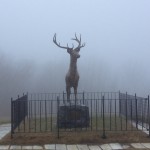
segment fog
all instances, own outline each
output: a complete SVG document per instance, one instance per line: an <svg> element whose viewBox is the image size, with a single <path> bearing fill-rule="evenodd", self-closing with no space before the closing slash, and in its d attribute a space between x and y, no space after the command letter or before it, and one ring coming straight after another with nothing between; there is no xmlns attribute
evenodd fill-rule
<svg viewBox="0 0 150 150"><path fill-rule="evenodd" d="M58 48L53 42L52 39L55 33L57 33L57 40L65 47L67 43L72 47L72 43L77 44L71 40L76 32L79 37L80 33L82 36L82 42L86 43L85 47L81 49L80 54L81 56L78 60L78 68L80 76L78 91L101 92L105 91L107 92L118 91L127 92L132 94L136 93L140 96L147 96L150 92L150 76L149 78L150 70L149 66L150 62L150 41L149 43L150 35L150 0L145 0L143 1L139 0L133 1L127 0L119 1L121 0L107 1L97 0L93 1L85 0L44 0L46 1L38 0L1 0L0 3L0 83L0 117L10 117L10 97L16 98L18 94L21 95L27 92L61 92L65 91L65 75L68 69L70 60L69 55L66 50Z"/></svg>

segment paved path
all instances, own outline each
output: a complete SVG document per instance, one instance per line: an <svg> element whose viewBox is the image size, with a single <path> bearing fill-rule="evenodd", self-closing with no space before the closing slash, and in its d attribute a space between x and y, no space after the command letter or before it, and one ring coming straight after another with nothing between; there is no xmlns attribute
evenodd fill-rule
<svg viewBox="0 0 150 150"><path fill-rule="evenodd" d="M89 145L82 145L78 144L74 145L58 144L54 144L38 145L27 145L29 146L21 145L0 145L0 150L119 150L123 149L134 150L146 150L150 149L150 143L131 143L127 144L111 143L107 143L109 144L105 144ZM5 125L0 125L0 139L2 139L6 134L10 132L11 126L10 124L3 124Z"/></svg>
<svg viewBox="0 0 150 150"><path fill-rule="evenodd" d="M48 144L40 146L41 145L33 145L31 146L32 145L27 146L21 145L0 145L0 150L120 150L124 149L133 150L146 150L150 149L150 143L136 143L124 144L114 143L110 143L108 144L86 145L87 144L83 145L78 144L76 145L57 144Z"/></svg>
<svg viewBox="0 0 150 150"><path fill-rule="evenodd" d="M4 125L0 125L0 140L7 134L10 132L11 128L11 124L2 124Z"/></svg>

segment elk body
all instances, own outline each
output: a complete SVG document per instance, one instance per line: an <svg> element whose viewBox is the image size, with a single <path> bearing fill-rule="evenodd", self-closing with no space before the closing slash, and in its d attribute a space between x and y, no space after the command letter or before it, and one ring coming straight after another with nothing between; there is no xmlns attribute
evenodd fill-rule
<svg viewBox="0 0 150 150"><path fill-rule="evenodd" d="M56 33L55 33L53 38L53 42L59 47L65 49L67 49L67 51L70 55L70 64L69 69L67 73L65 78L66 84L66 85L67 101L70 102L70 98L71 90L72 86L74 88L75 100L77 100L77 90L79 78L79 74L77 68L77 59L80 58L79 52L81 48L85 46L85 44L82 44L81 46L81 34L80 37L80 41L77 37L75 33L75 38L72 38L72 40L75 40L78 44L79 45L75 48L74 49L74 44L70 49L70 46L69 48L67 43L67 46L68 47L60 46L60 43L57 43L56 38Z"/></svg>

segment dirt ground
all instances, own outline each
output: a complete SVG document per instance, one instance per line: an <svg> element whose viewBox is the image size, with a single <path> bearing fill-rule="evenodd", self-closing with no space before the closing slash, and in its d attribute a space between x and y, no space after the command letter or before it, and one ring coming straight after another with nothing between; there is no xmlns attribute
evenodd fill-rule
<svg viewBox="0 0 150 150"><path fill-rule="evenodd" d="M115 142L123 143L140 142L150 142L150 137L144 133L140 131L136 131L130 132L124 131L126 132L116 132L118 133L110 132L106 132L106 137L104 140L102 137L102 133L100 132L73 132L75 133L70 132L60 133L60 137L58 139L57 133L40 133L18 134L14 134L14 136L11 140L10 134L7 134L1 141L0 139L0 144L12 144L27 145L42 144L40 145L47 144L58 144L56 143L63 144L101 144Z"/></svg>

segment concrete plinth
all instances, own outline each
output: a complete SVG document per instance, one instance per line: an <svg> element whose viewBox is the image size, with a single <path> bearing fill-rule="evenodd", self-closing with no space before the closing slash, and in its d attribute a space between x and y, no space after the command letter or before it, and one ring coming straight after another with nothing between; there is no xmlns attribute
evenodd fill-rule
<svg viewBox="0 0 150 150"><path fill-rule="evenodd" d="M89 115L89 108L87 106L83 105L68 104L70 105L65 105L59 106L57 114L57 126L60 128L81 128L88 127L89 125L90 120Z"/></svg>

